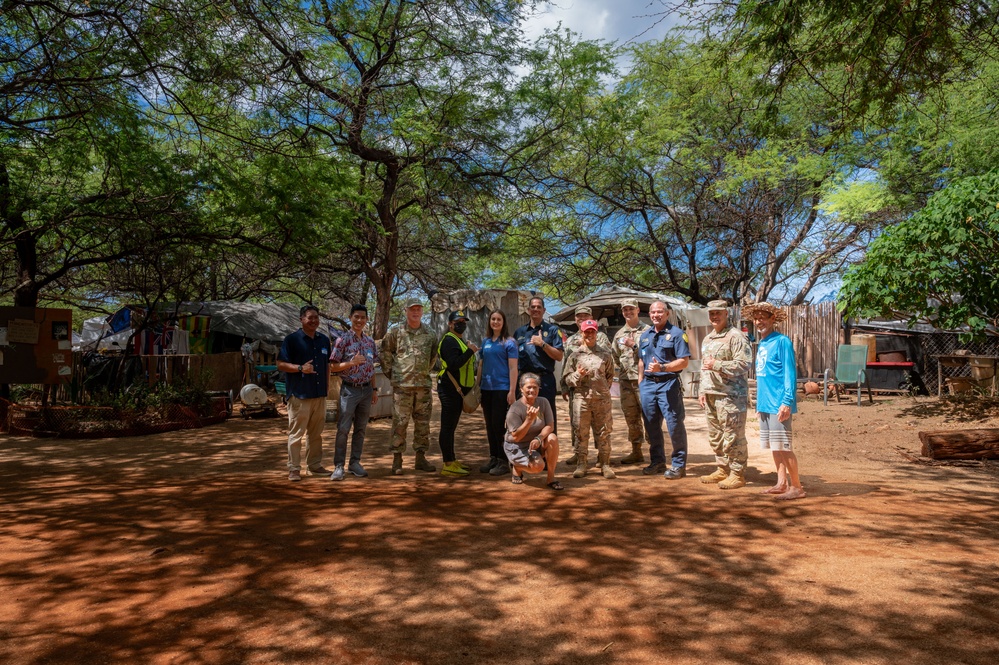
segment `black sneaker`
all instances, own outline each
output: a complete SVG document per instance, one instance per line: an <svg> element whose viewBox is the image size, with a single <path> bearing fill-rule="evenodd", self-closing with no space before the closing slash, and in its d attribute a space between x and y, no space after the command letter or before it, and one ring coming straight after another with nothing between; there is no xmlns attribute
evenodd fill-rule
<svg viewBox="0 0 999 665"><path fill-rule="evenodd" d="M645 475L656 475L662 473L666 469L666 465L663 461L659 463L652 463L644 468L642 472Z"/></svg>
<svg viewBox="0 0 999 665"><path fill-rule="evenodd" d="M490 457L489 461L487 462L479 468L479 473L489 473L500 461L500 459L496 457Z"/></svg>
<svg viewBox="0 0 999 665"><path fill-rule="evenodd" d="M664 471L663 477L668 480L674 480L679 479L685 477L686 473L685 467L672 467Z"/></svg>

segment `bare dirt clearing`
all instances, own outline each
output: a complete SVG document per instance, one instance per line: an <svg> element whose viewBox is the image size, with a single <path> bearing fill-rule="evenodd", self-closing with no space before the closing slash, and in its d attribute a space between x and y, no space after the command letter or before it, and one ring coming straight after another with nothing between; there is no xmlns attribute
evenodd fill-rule
<svg viewBox="0 0 999 665"><path fill-rule="evenodd" d="M522 486L476 473L468 480L412 471L410 452L404 477L389 476L388 420L371 423L364 461L372 477L335 483L309 475L296 485L286 481L284 420L229 421L206 429L119 440L67 441L0 437L0 661L7 663L760 663L995 663L999 652L999 475L996 464L961 467L920 465L904 457L919 454L918 430L999 426L998 403L884 397L874 405L803 403L793 429L808 498L783 504L756 493L776 479L769 456L759 451L750 426L750 486L726 493L696 480L713 469L700 409L687 399L691 474L673 483L620 466L618 480L573 479L559 466L566 492L553 493L535 476ZM478 466L486 449L481 414L463 417L459 430L459 457ZM627 452L620 419L614 436L615 460ZM326 465L330 466L333 432L328 428Z"/></svg>

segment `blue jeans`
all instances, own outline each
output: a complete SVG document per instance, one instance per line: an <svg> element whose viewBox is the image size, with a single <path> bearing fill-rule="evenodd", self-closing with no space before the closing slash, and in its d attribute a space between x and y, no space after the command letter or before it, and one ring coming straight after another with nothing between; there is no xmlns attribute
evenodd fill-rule
<svg viewBox="0 0 999 665"><path fill-rule="evenodd" d="M675 468L685 467L688 445L684 422L685 412L681 391L681 386L678 377L666 382L656 383L650 380L643 380L639 385L640 396L646 435L649 442L650 464L666 463L665 446L662 425L665 418L672 444L672 457L671 466Z"/></svg>
<svg viewBox="0 0 999 665"><path fill-rule="evenodd" d="M372 408L372 393L373 389L371 385L361 388L357 388L343 383L340 390L338 427L335 442L334 465L344 465L346 457L347 439L353 425L350 462L359 462L361 458L366 428Z"/></svg>

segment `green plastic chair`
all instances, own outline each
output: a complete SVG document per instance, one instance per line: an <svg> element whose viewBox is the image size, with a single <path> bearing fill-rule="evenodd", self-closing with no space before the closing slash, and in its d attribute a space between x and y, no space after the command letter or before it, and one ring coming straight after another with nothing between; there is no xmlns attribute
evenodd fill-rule
<svg viewBox="0 0 999 665"><path fill-rule="evenodd" d="M835 386L836 390L837 402L841 401L840 387L847 388L857 387L857 404L861 406L862 398L862 387L866 386L870 403L873 403L872 393L866 369L868 350L867 345L840 345L838 349Z"/></svg>

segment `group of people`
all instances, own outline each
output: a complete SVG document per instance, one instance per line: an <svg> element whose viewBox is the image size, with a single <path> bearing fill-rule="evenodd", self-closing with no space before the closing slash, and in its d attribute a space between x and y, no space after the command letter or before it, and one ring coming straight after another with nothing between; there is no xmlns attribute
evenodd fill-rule
<svg viewBox="0 0 999 665"><path fill-rule="evenodd" d="M473 470L456 458L454 438L467 394L479 383L490 458L478 471L495 476L510 475L514 484L523 484L524 474L546 472L548 488L565 489L554 476L559 454L556 413L556 365L562 360L561 380L569 406L573 478L584 478L590 471L589 439L592 433L597 471L607 480L616 476L610 460L611 388L616 372L631 451L618 462L623 465L645 464L644 445L648 444L649 462L641 472L674 481L686 476L687 441L681 372L688 366L690 355L687 333L669 321L669 303L657 300L649 308L650 326L641 322L638 300L626 299L620 303L625 323L610 341L584 305L574 311L579 331L564 341L559 327L544 320L544 299L534 296L528 306L529 321L511 334L503 311L490 313L488 335L479 345L465 339L468 318L462 309L448 316L448 331L439 339L422 321L424 304L416 298L405 303L405 321L390 328L379 347L364 331L368 318L364 304L351 307L351 330L332 342L319 331L319 311L309 304L301 309L302 328L285 339L278 357L278 369L287 373L289 431L288 452L289 481L301 480L301 447L305 441L306 467L314 474L329 474L332 480L342 480L347 472L359 477L368 475L361 463L366 425L378 392L373 388L374 366L378 362L393 388L392 473L402 476L409 423L413 421L414 470L437 472L428 457L434 366L440 407L439 445L443 461L442 476L467 477ZM699 479L727 490L744 487L748 448L745 432L749 398L748 376L753 352L745 335L730 323L727 302L718 299L707 306L712 330L702 341L699 405L704 409L717 470ZM772 452L778 475L777 483L762 492L783 500L805 497L792 444L791 416L796 410L796 373L792 342L774 329L787 312L766 302L743 307L744 314L753 321L759 341L756 357L757 400L761 447ZM322 437L328 374L342 378L333 472L322 466ZM664 420L673 450L666 459ZM346 456L348 436L351 440L349 463Z"/></svg>

